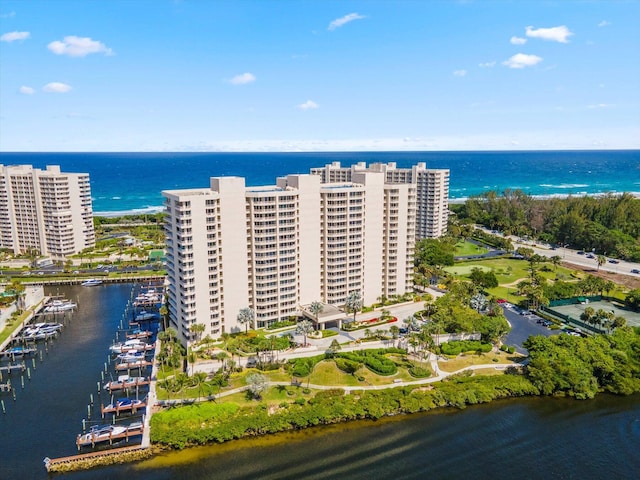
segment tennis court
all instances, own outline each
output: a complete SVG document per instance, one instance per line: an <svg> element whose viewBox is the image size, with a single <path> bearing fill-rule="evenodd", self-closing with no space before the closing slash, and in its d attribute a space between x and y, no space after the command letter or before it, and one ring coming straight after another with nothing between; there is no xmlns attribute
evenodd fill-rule
<svg viewBox="0 0 640 480"><path fill-rule="evenodd" d="M605 300L598 301L590 301L584 303L567 305L550 307L548 309L573 318L580 321L580 317L587 307L593 308L596 312L601 309L607 312L613 311L615 316L619 316L624 317L627 321L627 325L632 326L640 326L640 312L635 312L623 309Z"/></svg>

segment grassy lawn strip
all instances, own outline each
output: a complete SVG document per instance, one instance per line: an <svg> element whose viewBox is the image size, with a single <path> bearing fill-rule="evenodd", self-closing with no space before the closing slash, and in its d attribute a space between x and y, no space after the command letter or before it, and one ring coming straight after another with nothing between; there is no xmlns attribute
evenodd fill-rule
<svg viewBox="0 0 640 480"><path fill-rule="evenodd" d="M474 365L490 364L494 363L499 364L513 364L523 357L513 354L509 354L502 352L498 353L494 352L490 352L479 355L475 353L460 354L454 358L443 361L439 361L438 365L441 370L447 372L454 372L467 367ZM493 360L497 358L497 362Z"/></svg>

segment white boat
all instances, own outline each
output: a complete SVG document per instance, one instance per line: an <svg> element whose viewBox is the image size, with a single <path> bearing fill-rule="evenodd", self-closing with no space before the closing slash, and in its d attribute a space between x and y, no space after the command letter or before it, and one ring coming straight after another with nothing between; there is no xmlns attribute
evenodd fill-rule
<svg viewBox="0 0 640 480"><path fill-rule="evenodd" d="M116 358L120 361L125 362L134 362L140 360L144 360L145 357L144 352L134 350L132 351L126 352L118 354Z"/></svg>
<svg viewBox="0 0 640 480"><path fill-rule="evenodd" d="M47 313L55 313L67 311L75 309L78 306L74 303L69 301L54 300L49 304L45 307L44 312Z"/></svg>
<svg viewBox="0 0 640 480"><path fill-rule="evenodd" d="M156 314L149 312L147 312L143 310L135 317L134 321L138 322L143 321L147 321L155 319L157 316Z"/></svg>
<svg viewBox="0 0 640 480"><path fill-rule="evenodd" d="M133 350L143 349L146 344L143 340L135 338L137 339L132 339L128 340L123 343L119 343L111 346L109 350L113 353L122 353Z"/></svg>
<svg viewBox="0 0 640 480"><path fill-rule="evenodd" d="M139 339L151 337L154 333L151 331L145 331L138 329L134 329L131 333L126 335L127 340L128 339Z"/></svg>
<svg viewBox="0 0 640 480"><path fill-rule="evenodd" d="M81 284L81 286L97 286L102 284L103 283L102 280L96 279L90 279L83 281Z"/></svg>
<svg viewBox="0 0 640 480"><path fill-rule="evenodd" d="M88 433L78 436L77 441L78 445L92 445L98 443L110 441L115 436L121 435L127 431L127 427L115 425L98 425L91 428Z"/></svg>
<svg viewBox="0 0 640 480"><path fill-rule="evenodd" d="M111 392L115 390L125 389L137 387L147 385L149 384L149 377L141 376L132 377L128 375L120 375L117 381L112 381L105 384L103 387Z"/></svg>

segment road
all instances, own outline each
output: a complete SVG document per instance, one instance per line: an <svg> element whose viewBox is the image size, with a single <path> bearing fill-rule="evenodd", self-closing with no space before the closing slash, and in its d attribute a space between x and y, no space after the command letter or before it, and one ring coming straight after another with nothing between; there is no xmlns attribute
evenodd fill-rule
<svg viewBox="0 0 640 480"><path fill-rule="evenodd" d="M523 240L512 235L507 237L512 241L514 248L524 247L531 248L537 254L545 257L549 257L557 256L561 257L562 261L589 268L598 269L596 254L592 254L595 258L587 258L590 252L586 251L582 254L577 254L578 250L560 247L554 248L539 242ZM640 264L623 260L615 260L620 263L612 263L608 261L604 265L600 266L600 270L618 274L623 274L640 278ZM500 232L496 233L484 227L476 226L476 228L495 235L503 236ZM639 273L631 273L633 269L639 272Z"/></svg>

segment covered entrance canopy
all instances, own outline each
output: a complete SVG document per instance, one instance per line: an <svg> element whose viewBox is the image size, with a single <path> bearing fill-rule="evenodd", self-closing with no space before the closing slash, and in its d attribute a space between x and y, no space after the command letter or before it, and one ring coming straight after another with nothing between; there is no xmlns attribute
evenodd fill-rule
<svg viewBox="0 0 640 480"><path fill-rule="evenodd" d="M342 321L346 314L341 310L333 305L320 302L323 306L323 310L316 316L309 311L311 304L301 305L301 312L304 317L310 320L321 330L325 329L327 323L336 322L336 326L341 329L342 325Z"/></svg>

